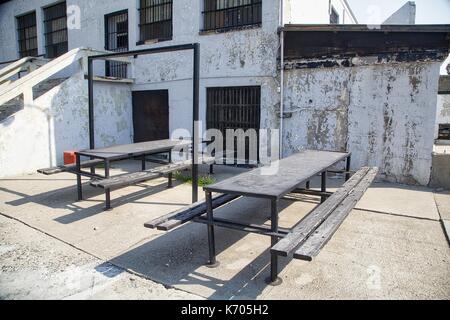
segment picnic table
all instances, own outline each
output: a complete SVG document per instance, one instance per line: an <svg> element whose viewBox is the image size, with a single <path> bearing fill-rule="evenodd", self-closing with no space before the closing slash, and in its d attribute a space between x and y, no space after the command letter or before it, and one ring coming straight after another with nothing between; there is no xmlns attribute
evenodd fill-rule
<svg viewBox="0 0 450 320"><path fill-rule="evenodd" d="M191 221L207 225L209 254L209 260L206 265L212 268L219 266L216 258L214 226L217 226L271 237L270 259L271 263L270 277L266 281L271 285L278 285L282 282L278 275L278 256L285 257L292 256L296 259L311 261L316 256L332 237L375 179L378 173L378 167L363 167L355 172L350 171L351 154L347 152L304 150L274 163L269 171L265 166L238 175L214 184L204 187L206 197L204 201L199 201L188 206L156 218L143 225L148 228L169 232ZM224 207L243 197L252 197L266 199L270 202L271 216L271 226L251 224L240 221L219 218L214 216L214 210ZM320 197L321 201L317 206L291 228L282 228L278 227L279 201L289 194L306 194ZM326 186L328 173L341 173L345 178L345 183L333 192L328 192ZM310 188L310 182L312 178L321 175L321 183L320 190ZM340 161L345 162L345 168L336 166Z"/></svg>
<svg viewBox="0 0 450 320"><path fill-rule="evenodd" d="M116 161L130 159L140 157L142 162L142 170L143 174L131 176L127 175L128 181L123 175L121 180L116 179L116 182L128 182L130 183L137 182L137 179L141 179L157 177L159 173L153 172L144 172L146 169L146 156L164 153L168 153L168 163L171 164L171 151L175 148L187 147L191 144L191 140L178 140L167 139L161 140L129 144L111 146L102 148L83 150L75 152L76 159L75 170L73 171L77 176L77 184L78 200L83 200L81 176L85 176L102 181L110 178L110 165L112 161ZM92 163L97 164L103 163L104 167L104 176L95 173L95 166L90 166L90 172L83 170L83 163L81 160L82 157L88 157ZM112 182L105 187L106 209L110 209L110 189ZM169 188L171 183L171 172L169 172ZM94 186L105 186L98 184Z"/></svg>
<svg viewBox="0 0 450 320"><path fill-rule="evenodd" d="M271 245L273 246L290 231L278 227L279 200L289 193L295 191L304 184L308 186L303 192L320 195L323 203L330 195L326 189L327 170L341 161L346 160L346 180L349 179L348 172L350 168L351 153L305 150L278 161L278 169L275 174L268 175L263 172L264 168L258 168L238 175L209 186L204 187L206 199L206 218L198 217L195 221L207 224L209 253L209 266L215 268L218 264L216 258L214 226L228 228L265 235L271 237ZM229 195L262 198L269 200L271 209L271 227L250 225L237 221L232 221L215 218L212 199L212 192ZM275 284L280 281L278 277L278 255L271 252L271 275L268 283ZM310 179L321 173L321 191L308 190Z"/></svg>

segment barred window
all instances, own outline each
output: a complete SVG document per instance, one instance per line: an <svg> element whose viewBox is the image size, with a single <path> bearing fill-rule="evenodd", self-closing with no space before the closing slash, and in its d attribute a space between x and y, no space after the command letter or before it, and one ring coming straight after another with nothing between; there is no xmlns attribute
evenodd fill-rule
<svg viewBox="0 0 450 320"><path fill-rule="evenodd" d="M139 26L140 32L140 44L144 43L147 40L168 40L172 39L172 15L173 9L172 4L172 0L140 0L140 22Z"/></svg>
<svg viewBox="0 0 450 320"><path fill-rule="evenodd" d="M330 19L330 24L339 24L339 22L340 18L338 13L337 12L334 7L331 8Z"/></svg>
<svg viewBox="0 0 450 320"><path fill-rule="evenodd" d="M31 56L37 56L38 54L37 36L36 23L36 12L34 12L18 17L17 18L18 35L19 53L20 58Z"/></svg>
<svg viewBox="0 0 450 320"><path fill-rule="evenodd" d="M213 30L224 30L238 27L254 25L260 25L262 20L262 0L204 0L203 22L204 24L203 29L204 31Z"/></svg>
<svg viewBox="0 0 450 320"><path fill-rule="evenodd" d="M66 6L66 2L62 2L43 9L44 11L45 42L46 54L47 58L54 58L60 56L68 51L67 19Z"/></svg>
<svg viewBox="0 0 450 320"><path fill-rule="evenodd" d="M246 131L253 128L259 134L260 125L261 95L261 87L257 86L247 86L245 87L217 87L207 88L207 109L206 114L207 124L207 129L217 129L223 134L223 150L227 149L226 134L227 129L242 129ZM255 155L250 152L252 142L247 140L245 143L245 159L237 159L237 147L235 143L234 157L235 162L245 160L248 164L259 160L257 158L259 152L256 152L256 159L251 159ZM256 148L258 148L259 142L256 142Z"/></svg>

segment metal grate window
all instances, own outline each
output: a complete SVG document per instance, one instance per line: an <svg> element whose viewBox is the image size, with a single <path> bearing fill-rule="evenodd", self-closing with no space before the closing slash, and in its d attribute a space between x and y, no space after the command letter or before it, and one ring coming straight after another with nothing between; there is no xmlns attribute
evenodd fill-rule
<svg viewBox="0 0 450 320"><path fill-rule="evenodd" d="M204 0L203 22L204 24L203 31L214 30L224 30L239 27L254 25L260 25L262 20L262 0Z"/></svg>
<svg viewBox="0 0 450 320"><path fill-rule="evenodd" d="M172 0L140 0L140 22L139 26L140 32L140 43L143 43L147 40L168 40L172 39L172 12L173 14Z"/></svg>
<svg viewBox="0 0 450 320"><path fill-rule="evenodd" d="M18 17L17 18L18 34L19 54L20 58L31 56L37 56L38 54L37 36L36 21L36 11L22 16Z"/></svg>
<svg viewBox="0 0 450 320"><path fill-rule="evenodd" d="M43 9L44 11L45 42L46 54L47 58L54 58L60 56L68 51L67 19L66 6L66 1Z"/></svg>
<svg viewBox="0 0 450 320"><path fill-rule="evenodd" d="M128 42L128 10L122 11L106 15L105 18L105 49L111 51L117 52L121 52L128 51L129 47ZM122 62L112 61L106 61L106 76L112 77L125 78L127 77L127 64Z"/></svg>
<svg viewBox="0 0 450 320"><path fill-rule="evenodd" d="M226 129L242 129L245 131L249 129L255 129L259 137L260 117L261 91L259 86L250 86L248 87L225 87L207 88L207 129L217 129L222 133L224 141L224 150L226 150ZM249 161L248 140L246 146L246 160Z"/></svg>
<svg viewBox="0 0 450 320"><path fill-rule="evenodd" d="M339 16L339 15L336 10L332 7L331 9L330 16L330 24L339 24L340 17Z"/></svg>

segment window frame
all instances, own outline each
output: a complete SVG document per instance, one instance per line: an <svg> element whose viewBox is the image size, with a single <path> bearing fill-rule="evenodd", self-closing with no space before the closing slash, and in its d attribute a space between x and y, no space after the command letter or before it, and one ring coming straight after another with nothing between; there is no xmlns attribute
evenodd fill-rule
<svg viewBox="0 0 450 320"><path fill-rule="evenodd" d="M340 16L338 12L334 7L335 6L331 6L330 13L330 24L340 24ZM336 17L337 18L336 22L334 22L332 21L333 17Z"/></svg>
<svg viewBox="0 0 450 320"><path fill-rule="evenodd" d="M36 11L32 11L22 15L16 16L16 30L17 34L18 48L19 58L23 58L29 56L34 56L34 57L38 55L38 45L37 22L37 16ZM21 19L27 19L25 18L31 15L34 15L34 25L29 25L25 26L21 25ZM27 37L27 29L34 28L34 35L30 37ZM27 43L34 38L35 47L28 48ZM22 50L22 43L25 43L26 50ZM24 32L24 38L21 39L22 31Z"/></svg>
<svg viewBox="0 0 450 320"><path fill-rule="evenodd" d="M249 0L250 4L243 4L225 7L218 9L218 1L224 1L222 0L203 0L202 20L203 24L200 33L219 32L224 32L249 28L260 27L262 26L262 0ZM246 8L251 10L251 17L249 20L249 14L247 10L247 22L243 17L243 13ZM244 0L232 0L233 2L240 1L246 1ZM230 15L232 20L230 23Z"/></svg>
<svg viewBox="0 0 450 320"><path fill-rule="evenodd" d="M67 16L67 5L66 0L65 1L52 4L43 8L43 17L45 49L45 56L50 59L59 57L63 54L68 52L68 39ZM48 9L63 5L65 6L64 15L58 15L55 17L48 17L49 13ZM64 27L54 30L49 28L51 22L59 20L65 18ZM54 42L53 34L61 33L65 39L65 41ZM63 46L61 52L58 52L57 46ZM50 34L52 37L52 42L53 43L49 44L49 40ZM52 48L54 52L49 53L49 48Z"/></svg>
<svg viewBox="0 0 450 320"><path fill-rule="evenodd" d="M148 42L155 42L168 41L173 39L173 0L160 0L160 3L146 6L143 6L147 0L139 0L139 4L138 13L139 21L138 28L139 40L135 45L142 45ZM167 4L171 7L163 14L169 14L171 18L150 22L142 23L143 17L143 11L158 7L166 6ZM170 21L168 35L160 34L162 35L149 36L145 37L145 31L143 30L144 26L161 24L162 25ZM157 1L155 0L149 0L152 1Z"/></svg>

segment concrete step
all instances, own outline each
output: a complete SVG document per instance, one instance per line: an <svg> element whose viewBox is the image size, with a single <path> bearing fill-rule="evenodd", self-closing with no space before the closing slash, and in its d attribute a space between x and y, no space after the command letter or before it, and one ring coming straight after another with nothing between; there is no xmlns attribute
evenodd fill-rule
<svg viewBox="0 0 450 320"><path fill-rule="evenodd" d="M2 105L0 105L0 122L4 120L15 113L23 109L24 105L23 97L22 95L20 96L15 98Z"/></svg>
<svg viewBox="0 0 450 320"><path fill-rule="evenodd" d="M68 79L66 78L56 78L52 79L48 79L44 81L33 87L33 98L35 99L41 96L53 88L59 85L66 80Z"/></svg>

